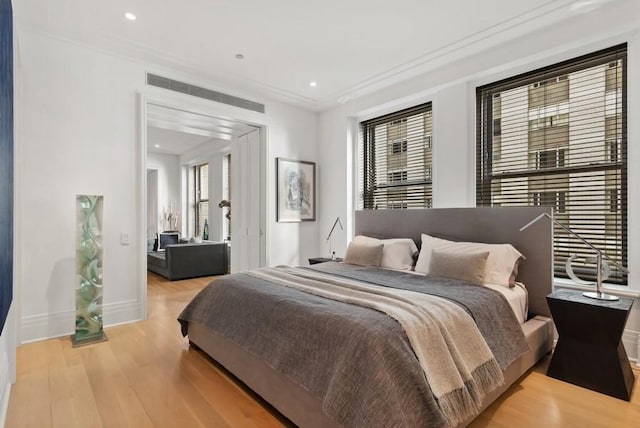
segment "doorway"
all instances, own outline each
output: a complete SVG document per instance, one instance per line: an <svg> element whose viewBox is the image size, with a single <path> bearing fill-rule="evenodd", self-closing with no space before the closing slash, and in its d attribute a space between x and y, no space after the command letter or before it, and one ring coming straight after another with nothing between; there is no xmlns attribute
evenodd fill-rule
<svg viewBox="0 0 640 428"><path fill-rule="evenodd" d="M223 241L230 232L224 228L226 209L217 208L224 198L224 190L222 184L223 174L230 178L229 194L231 205L231 261L230 266L231 272L256 268L266 265L266 152L265 123L252 112L245 113L236 111L231 116L227 107L211 105L171 95L159 96L140 95L140 110L139 157L138 240L140 244L138 277L139 289L138 294L141 318L146 318L146 254L149 235L162 228L162 215L169 210L178 217L178 227L184 237L195 237L197 220L192 210L193 200L190 196L194 190L190 181L195 166L207 162L212 177L209 182L207 200L210 240ZM178 178L169 171L166 175L174 178L163 177L162 167L157 160L164 157L179 170ZM229 171L224 171L224 158L233 160L227 164ZM164 192L160 191L164 183L168 183ZM156 172L148 175L148 169Z"/></svg>

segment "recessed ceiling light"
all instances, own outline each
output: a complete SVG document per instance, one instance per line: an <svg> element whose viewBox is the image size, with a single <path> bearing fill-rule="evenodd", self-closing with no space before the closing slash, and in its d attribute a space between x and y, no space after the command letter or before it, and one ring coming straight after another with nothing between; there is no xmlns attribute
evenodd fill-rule
<svg viewBox="0 0 640 428"><path fill-rule="evenodd" d="M317 83L316 81L312 81L308 84L312 87L317 87Z"/></svg>
<svg viewBox="0 0 640 428"><path fill-rule="evenodd" d="M240 60L244 59L244 55L239 53L235 55L235 58Z"/></svg>
<svg viewBox="0 0 640 428"><path fill-rule="evenodd" d="M159 144L155 144L154 147L156 148L160 148L160 145Z"/></svg>
<svg viewBox="0 0 640 428"><path fill-rule="evenodd" d="M130 20L131 21L135 21L137 18L135 14L128 12L127 11L124 15L126 19Z"/></svg>

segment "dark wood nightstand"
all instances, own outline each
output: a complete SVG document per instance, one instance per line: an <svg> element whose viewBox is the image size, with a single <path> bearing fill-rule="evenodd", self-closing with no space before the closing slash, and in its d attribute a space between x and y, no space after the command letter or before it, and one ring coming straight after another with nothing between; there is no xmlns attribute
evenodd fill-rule
<svg viewBox="0 0 640 428"><path fill-rule="evenodd" d="M584 297L581 292L572 290L558 290L546 297L551 311L559 336L548 370L547 375L564 381L622 399L629 401L635 378L621 339L633 303L633 299L621 298L617 301L604 301Z"/></svg>
<svg viewBox="0 0 640 428"><path fill-rule="evenodd" d="M310 265L327 262L331 261L342 262L343 260L343 258L337 258L334 260L330 259L332 258L324 257L317 257L313 258L309 258L308 260Z"/></svg>

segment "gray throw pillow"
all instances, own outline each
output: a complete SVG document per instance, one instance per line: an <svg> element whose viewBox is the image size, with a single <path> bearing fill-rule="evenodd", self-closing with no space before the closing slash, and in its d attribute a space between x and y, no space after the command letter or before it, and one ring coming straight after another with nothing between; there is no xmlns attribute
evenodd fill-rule
<svg viewBox="0 0 640 428"><path fill-rule="evenodd" d="M484 284L486 262L490 252L468 253L457 253L432 250L428 276L442 278L456 279L480 285Z"/></svg>
<svg viewBox="0 0 640 428"><path fill-rule="evenodd" d="M343 261L344 263L362 266L379 266L382 257L384 244L366 241L360 242L352 241L348 247Z"/></svg>

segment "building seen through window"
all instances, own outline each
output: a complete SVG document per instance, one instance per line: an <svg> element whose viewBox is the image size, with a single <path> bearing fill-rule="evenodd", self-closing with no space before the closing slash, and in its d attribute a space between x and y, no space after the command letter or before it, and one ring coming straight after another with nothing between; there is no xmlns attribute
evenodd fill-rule
<svg viewBox="0 0 640 428"><path fill-rule="evenodd" d="M432 206L432 125L431 102L422 105L366 121L361 123L361 137L359 150L360 160L359 176L360 192L360 207L366 209L390 209L427 208Z"/></svg>
<svg viewBox="0 0 640 428"><path fill-rule="evenodd" d="M477 206L533 205L553 207L556 219L575 231L622 265L626 265L627 254L626 225L627 160L626 154L626 44L481 87L477 91L478 110L477 179ZM593 253L575 238L556 227L555 238L556 276L564 276L564 263L571 254L587 257ZM626 284L626 276L613 269L612 281ZM595 269L586 266L583 270L587 277L595 275Z"/></svg>

